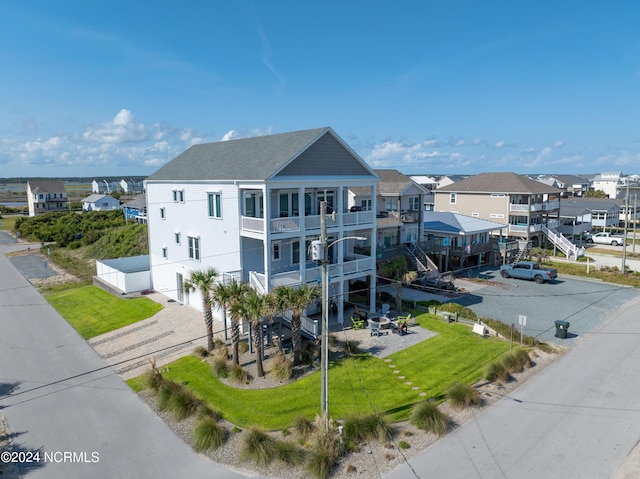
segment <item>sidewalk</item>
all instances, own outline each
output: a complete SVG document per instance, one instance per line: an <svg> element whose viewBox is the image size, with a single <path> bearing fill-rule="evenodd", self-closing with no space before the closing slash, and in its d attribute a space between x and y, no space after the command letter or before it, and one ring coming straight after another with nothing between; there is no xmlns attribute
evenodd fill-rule
<svg viewBox="0 0 640 479"><path fill-rule="evenodd" d="M162 310L152 317L117 330L92 338L88 342L103 359L120 375L126 380L140 375L149 369L150 361L155 361L156 365L162 366L191 353L198 346L206 346L206 329L202 313L193 308L174 301L159 293L151 293L148 298L164 306ZM222 324L214 319L214 331L222 331Z"/></svg>

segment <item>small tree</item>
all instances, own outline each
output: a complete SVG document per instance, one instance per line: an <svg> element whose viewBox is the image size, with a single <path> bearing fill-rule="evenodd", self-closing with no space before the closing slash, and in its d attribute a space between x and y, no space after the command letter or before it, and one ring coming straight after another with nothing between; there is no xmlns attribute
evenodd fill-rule
<svg viewBox="0 0 640 479"><path fill-rule="evenodd" d="M246 320L247 314L244 304L244 298L250 288L247 284L238 282L234 280L227 286L229 295L229 301L228 306L230 311L231 327L232 353L232 359L235 364L239 364L239 355L240 333L239 324L240 320Z"/></svg>
<svg viewBox="0 0 640 479"><path fill-rule="evenodd" d="M407 284L416 279L416 273L413 271L409 271L407 258L403 254L392 259L385 264L379 266L379 274L394 281L394 284L396 288L396 309L398 312L402 312L402 289L405 283Z"/></svg>
<svg viewBox="0 0 640 479"><path fill-rule="evenodd" d="M301 361L302 351L302 332L301 317L312 302L319 296L317 288L305 284L296 289L284 286L276 288L274 292L277 299L278 306L282 310L291 308L292 312L291 323L293 350L294 356L293 365L299 365Z"/></svg>
<svg viewBox="0 0 640 479"><path fill-rule="evenodd" d="M193 291L199 291L202 297L202 304L204 317L207 333L207 348L209 352L214 349L213 332L212 293L218 273L215 268L211 267L205 270L196 270L191 273L189 280L185 281L184 286L185 292L189 293Z"/></svg>

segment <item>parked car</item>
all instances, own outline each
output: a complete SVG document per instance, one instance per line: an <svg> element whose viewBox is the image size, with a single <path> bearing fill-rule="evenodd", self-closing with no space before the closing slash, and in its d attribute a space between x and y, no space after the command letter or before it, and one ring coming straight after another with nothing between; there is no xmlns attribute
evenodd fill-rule
<svg viewBox="0 0 640 479"><path fill-rule="evenodd" d="M557 270L552 268L544 268L540 267L539 263L531 261L523 261L513 264L507 264L500 267L502 277L507 278L513 277L513 278L533 280L537 283L540 284L557 278Z"/></svg>
<svg viewBox="0 0 640 479"><path fill-rule="evenodd" d="M616 246L623 245L625 241L623 235L618 235L612 234L608 232L602 232L591 235L588 235L586 239L587 243L604 244Z"/></svg>

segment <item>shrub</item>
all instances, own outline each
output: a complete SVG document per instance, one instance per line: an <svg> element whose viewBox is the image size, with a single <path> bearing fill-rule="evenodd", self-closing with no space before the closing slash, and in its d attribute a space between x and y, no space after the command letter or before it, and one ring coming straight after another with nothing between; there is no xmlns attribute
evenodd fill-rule
<svg viewBox="0 0 640 479"><path fill-rule="evenodd" d="M178 386L181 386L173 390L171 395L168 400L166 409L173 415L176 420L181 421L194 414L203 406L203 401L201 400L190 390L181 385Z"/></svg>
<svg viewBox="0 0 640 479"><path fill-rule="evenodd" d="M310 435L314 432L315 428L314 422L303 416L299 416L295 418L293 426L297 433L298 437L304 441L306 441Z"/></svg>
<svg viewBox="0 0 640 479"><path fill-rule="evenodd" d="M153 390L154 394L158 392L162 385L164 381L164 379L162 375L155 365L155 363L151 363L151 369L145 373L145 382L148 388Z"/></svg>
<svg viewBox="0 0 640 479"><path fill-rule="evenodd" d="M410 417L410 422L419 429L428 431L440 436L444 435L448 429L449 419L443 412L439 410L436 404L430 400L418 402L413 408Z"/></svg>
<svg viewBox="0 0 640 479"><path fill-rule="evenodd" d="M228 378L230 370L229 365L226 359L217 357L212 361L212 368L215 375L219 378Z"/></svg>
<svg viewBox="0 0 640 479"><path fill-rule="evenodd" d="M235 363L231 363L231 365L229 368L228 375L231 380L237 383L246 383L248 380L248 375L246 371L239 365Z"/></svg>
<svg viewBox="0 0 640 479"><path fill-rule="evenodd" d="M175 392L179 390L182 386L176 382L172 380L164 379L161 384L157 394L157 405L159 410L163 411L167 410L170 402Z"/></svg>
<svg viewBox="0 0 640 479"><path fill-rule="evenodd" d="M522 371L523 367L520 361L514 352L509 352L502 356L501 361L508 373L516 373Z"/></svg>
<svg viewBox="0 0 640 479"><path fill-rule="evenodd" d="M495 381L502 382L506 382L510 379L510 374L502 361L496 360L488 364L485 379L491 382Z"/></svg>
<svg viewBox="0 0 640 479"><path fill-rule="evenodd" d="M471 386L460 382L458 382L449 387L446 394L451 406L455 408L460 408L479 405L481 402L481 398L478 390Z"/></svg>
<svg viewBox="0 0 640 479"><path fill-rule="evenodd" d="M238 350L240 355L244 354L249 350L249 346L247 342L240 342L238 345Z"/></svg>
<svg viewBox="0 0 640 479"><path fill-rule="evenodd" d="M523 368L527 368L531 367L532 363L531 359L527 351L521 348L516 348L518 349L514 350L514 354L518 362L521 366Z"/></svg>
<svg viewBox="0 0 640 479"><path fill-rule="evenodd" d="M308 459L306 468L308 473L313 477L319 479L326 479L343 451L343 447L341 443L337 429L333 423L331 423L328 431L321 427L316 427L316 432L311 436L312 442L311 449L308 455ZM317 424L321 422L321 418L316 419Z"/></svg>
<svg viewBox="0 0 640 479"><path fill-rule="evenodd" d="M281 461L288 465L299 465L304 461L305 457L305 451L295 443L292 441L276 441L276 458Z"/></svg>
<svg viewBox="0 0 640 479"><path fill-rule="evenodd" d="M406 449L410 448L410 447L409 443L403 440L402 440L398 442L398 448L401 449Z"/></svg>
<svg viewBox="0 0 640 479"><path fill-rule="evenodd" d="M209 356L209 353L206 348L202 346L199 346L195 348L193 352L194 356L202 358L205 358Z"/></svg>
<svg viewBox="0 0 640 479"><path fill-rule="evenodd" d="M229 348L223 343L219 344L216 344L215 348L214 349L213 354L215 358L227 360L229 357Z"/></svg>
<svg viewBox="0 0 640 479"><path fill-rule="evenodd" d="M456 303L446 303L439 306L438 309L442 311L452 312L453 313L457 313L460 317L475 321L478 319L477 315L469 308L468 308Z"/></svg>
<svg viewBox="0 0 640 479"><path fill-rule="evenodd" d="M293 369L291 361L287 357L282 351L277 351L274 356L271 367L270 372L275 378L281 381L286 381L292 378L293 373Z"/></svg>
<svg viewBox="0 0 640 479"><path fill-rule="evenodd" d="M360 442L372 439L376 439L382 443L388 440L392 432L386 419L375 414L371 414L366 416L351 416L345 419L343 432L345 439Z"/></svg>
<svg viewBox="0 0 640 479"><path fill-rule="evenodd" d="M214 418L210 417L206 417L200 419L193 431L194 445L194 449L198 452L202 452L208 450L214 450L219 448L226 440L226 434L223 428L218 424Z"/></svg>
<svg viewBox="0 0 640 479"><path fill-rule="evenodd" d="M242 447L240 451L241 457L246 460L251 460L256 464L265 466L269 464L277 454L277 441L271 437L264 431L256 427L251 427L244 438Z"/></svg>
<svg viewBox="0 0 640 479"><path fill-rule="evenodd" d="M222 420L222 415L216 411L207 404L203 402L198 410L198 417L201 419L210 418L216 421Z"/></svg>

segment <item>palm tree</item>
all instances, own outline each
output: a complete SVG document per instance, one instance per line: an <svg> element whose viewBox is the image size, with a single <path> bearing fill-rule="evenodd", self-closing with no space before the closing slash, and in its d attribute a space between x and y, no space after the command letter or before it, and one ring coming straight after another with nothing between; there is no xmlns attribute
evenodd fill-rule
<svg viewBox="0 0 640 479"><path fill-rule="evenodd" d="M222 311L222 320L224 331L224 340L227 341L227 309L229 308L233 298L232 295L232 289L231 284L219 283L212 292L212 304L218 306Z"/></svg>
<svg viewBox="0 0 640 479"><path fill-rule="evenodd" d="M196 290L200 292L202 299L203 313L207 331L207 348L209 352L214 349L213 334L212 293L218 273L215 268L209 267L208 269L192 271L189 279L185 281L184 286L185 292L189 293Z"/></svg>
<svg viewBox="0 0 640 479"><path fill-rule="evenodd" d="M277 298L280 309L287 309L291 308L292 312L291 319L292 338L294 357L293 362L294 366L299 365L301 361L302 343L302 332L301 317L304 312L309 306L318 296L318 289L315 287L304 284L296 289L284 286L279 287L274 290L274 293Z"/></svg>
<svg viewBox="0 0 640 479"><path fill-rule="evenodd" d="M240 331L239 324L240 320L246 320L248 316L245 306L244 299L250 287L245 283L241 283L235 280L234 280L226 286L229 294L229 301L228 306L230 311L231 327L232 353L232 359L235 364L239 364L239 353Z"/></svg>
<svg viewBox="0 0 640 479"><path fill-rule="evenodd" d="M244 301L246 313L251 322L251 332L256 358L257 373L258 377L265 377L262 358L262 352L263 346L261 333L262 325L262 319L268 306L266 296L261 296L255 289L251 288L245 296Z"/></svg>

